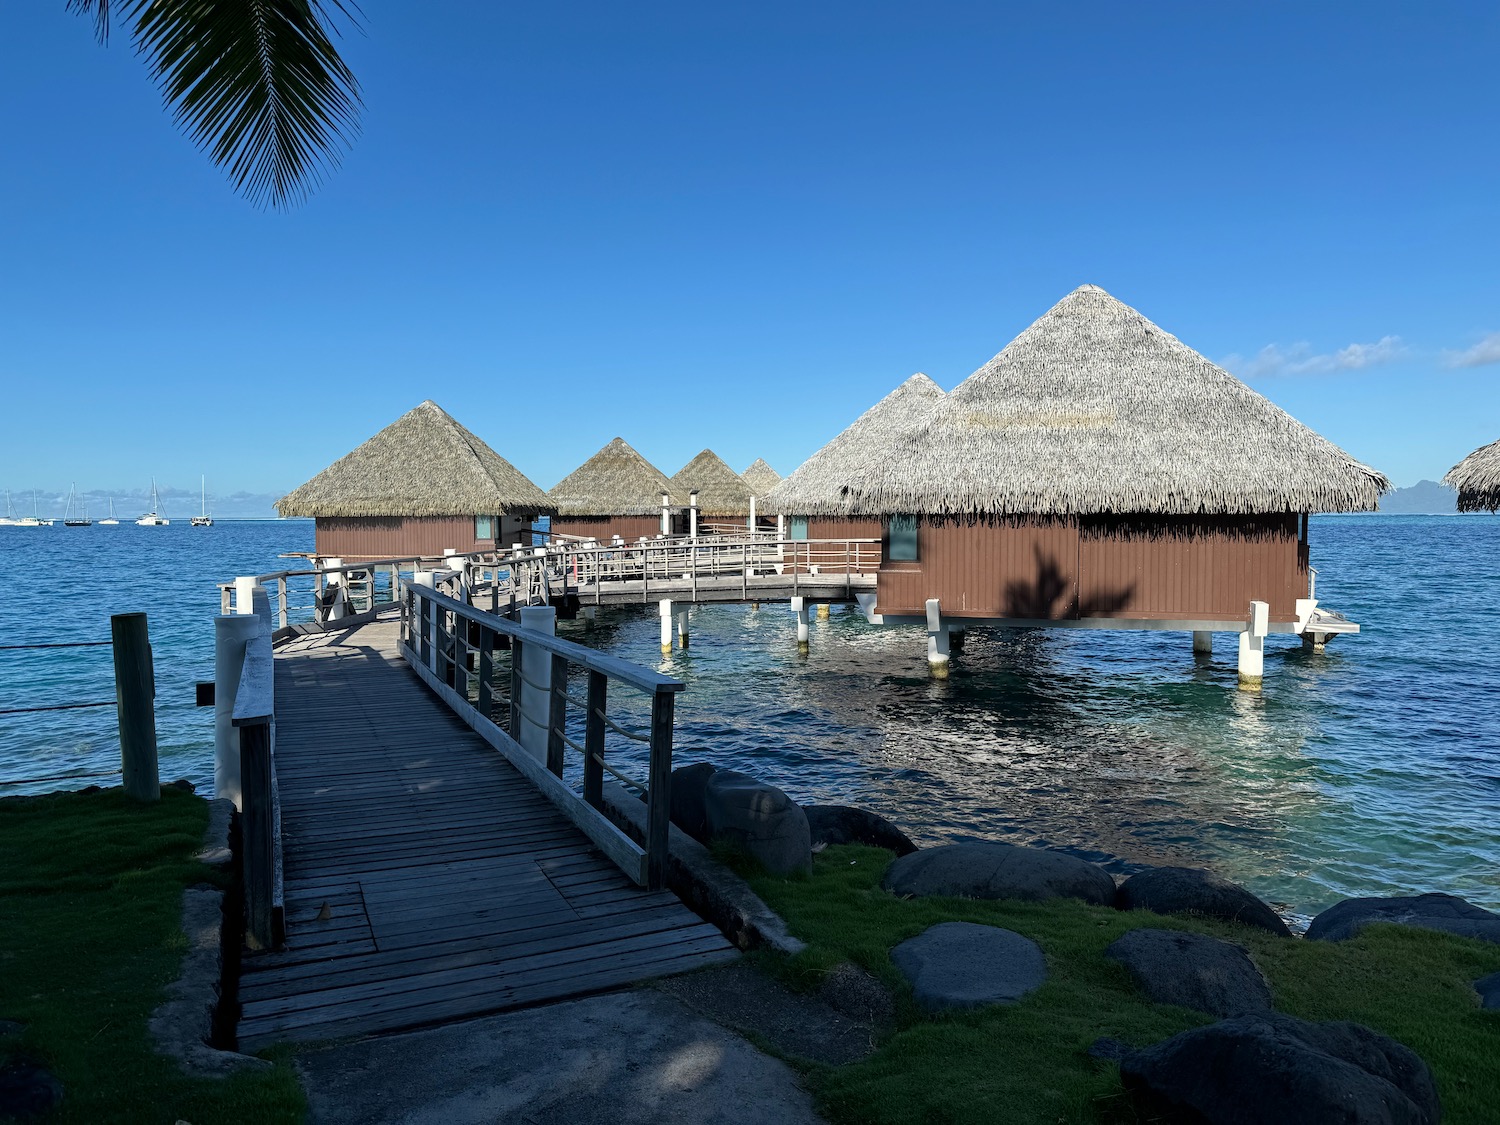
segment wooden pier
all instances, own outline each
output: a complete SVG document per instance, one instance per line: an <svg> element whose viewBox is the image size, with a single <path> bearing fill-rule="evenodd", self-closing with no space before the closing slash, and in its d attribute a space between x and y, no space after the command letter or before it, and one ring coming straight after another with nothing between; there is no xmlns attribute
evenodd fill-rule
<svg viewBox="0 0 1500 1125"><path fill-rule="evenodd" d="M280 646L275 661L276 771L280 797L286 941L282 950L245 955L241 981L240 1048L253 1051L279 1040L317 1040L399 1030L561 999L725 961L738 955L726 939L668 892L642 890L525 777L418 679L400 654L397 621L383 620L341 632L311 633Z"/></svg>

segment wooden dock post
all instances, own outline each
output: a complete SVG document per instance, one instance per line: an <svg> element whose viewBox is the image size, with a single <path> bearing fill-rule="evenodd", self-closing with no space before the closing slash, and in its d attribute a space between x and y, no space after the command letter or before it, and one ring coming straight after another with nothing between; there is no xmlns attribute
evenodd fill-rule
<svg viewBox="0 0 1500 1125"><path fill-rule="evenodd" d="M231 800L237 809L242 807L242 788L240 774L240 743L238 730L233 725L232 716L243 668L246 644L260 632L262 622L255 615L222 615L215 619L215 753L214 786L215 796Z"/></svg>
<svg viewBox="0 0 1500 1125"><path fill-rule="evenodd" d="M241 813L241 853L246 915L246 940L252 950L272 949L277 945L274 920L274 873L275 869L272 782L272 758L269 720L239 726L243 807Z"/></svg>
<svg viewBox="0 0 1500 1125"><path fill-rule="evenodd" d="M154 708L155 684L152 652L149 641L147 616L144 612L113 615L111 619L123 783L125 791L137 800L154 801L160 798L158 752Z"/></svg>
<svg viewBox="0 0 1500 1125"><path fill-rule="evenodd" d="M601 672L590 669L588 682L585 729L585 747L583 777L583 794L585 802L597 809L603 809L603 758L605 747L608 676Z"/></svg>
<svg viewBox="0 0 1500 1125"><path fill-rule="evenodd" d="M659 690L652 697L649 770L647 797L647 888L658 891L666 885L670 824L673 726L675 707L675 693Z"/></svg>

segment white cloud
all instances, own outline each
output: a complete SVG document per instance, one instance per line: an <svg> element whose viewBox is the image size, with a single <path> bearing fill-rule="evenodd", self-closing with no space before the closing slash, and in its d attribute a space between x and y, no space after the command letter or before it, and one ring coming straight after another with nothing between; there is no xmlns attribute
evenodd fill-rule
<svg viewBox="0 0 1500 1125"><path fill-rule="evenodd" d="M1308 342L1299 342L1284 349L1276 344L1267 345L1252 357L1247 358L1237 353L1225 357L1220 365L1242 376L1250 378L1283 374L1328 373L1340 371L1359 370L1395 361L1408 353L1399 335L1388 335L1372 343L1352 343L1332 353L1315 353ZM1500 334L1496 334L1496 361L1500 361Z"/></svg>
<svg viewBox="0 0 1500 1125"><path fill-rule="evenodd" d="M1500 363L1500 332L1492 332L1468 348L1456 351L1446 349L1443 354L1444 366L1450 368L1469 368L1492 364Z"/></svg>

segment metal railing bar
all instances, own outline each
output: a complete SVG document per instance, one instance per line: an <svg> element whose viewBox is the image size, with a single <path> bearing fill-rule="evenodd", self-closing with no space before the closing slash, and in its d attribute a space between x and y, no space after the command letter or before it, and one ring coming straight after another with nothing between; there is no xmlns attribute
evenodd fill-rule
<svg viewBox="0 0 1500 1125"><path fill-rule="evenodd" d="M85 647L103 647L112 645L114 641L95 641L93 642L77 642L47 643L16 645L0 645L0 651L14 651L40 649L55 649Z"/></svg>
<svg viewBox="0 0 1500 1125"><path fill-rule="evenodd" d="M115 699L110 701L42 706L36 707L14 708L0 709L0 715L18 714L105 707L118 705Z"/></svg>
<svg viewBox="0 0 1500 1125"><path fill-rule="evenodd" d="M113 770L76 773L37 778L23 779L10 779L0 780L0 784L9 786L35 784L69 780L117 776L121 775L121 770L115 769Z"/></svg>

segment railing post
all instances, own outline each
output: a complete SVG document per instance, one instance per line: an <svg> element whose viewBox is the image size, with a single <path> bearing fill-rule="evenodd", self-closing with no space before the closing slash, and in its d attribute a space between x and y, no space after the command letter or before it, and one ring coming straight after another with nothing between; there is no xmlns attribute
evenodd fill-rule
<svg viewBox="0 0 1500 1125"><path fill-rule="evenodd" d="M548 734L546 755L548 770L561 779L565 762L566 696L568 668L567 658L554 653L551 657Z"/></svg>
<svg viewBox="0 0 1500 1125"><path fill-rule="evenodd" d="M242 882L245 896L246 940L252 950L271 949L275 944L273 909L274 881L274 851L272 797L272 763L269 720L239 727L243 805L241 815Z"/></svg>
<svg viewBox="0 0 1500 1125"><path fill-rule="evenodd" d="M480 712L485 718L493 721L493 679L494 669L493 652L495 644L495 632L487 626L480 624L478 638L479 650L477 674L478 678L477 705Z"/></svg>
<svg viewBox="0 0 1500 1125"><path fill-rule="evenodd" d="M606 713L608 678L605 673L590 670L588 679L583 782L583 794L585 802L595 808L603 808L602 790L604 771L603 767L606 728L604 717Z"/></svg>
<svg viewBox="0 0 1500 1125"><path fill-rule="evenodd" d="M149 638L146 613L130 613L111 616L111 627L117 698L117 711L124 790L134 799L153 802L160 798L157 739L154 711L155 688L153 658Z"/></svg>
<svg viewBox="0 0 1500 1125"><path fill-rule="evenodd" d="M287 589L286 577L281 577L276 580L279 605L278 628L285 629L288 624Z"/></svg>
<svg viewBox="0 0 1500 1125"><path fill-rule="evenodd" d="M523 642L518 636L511 636L511 661L509 700L508 735L517 743L521 742L523 673Z"/></svg>
<svg viewBox="0 0 1500 1125"><path fill-rule="evenodd" d="M648 788L647 847L647 887L651 890L658 890L665 886L669 846L670 810L670 794L675 693L659 689L653 696L652 706Z"/></svg>
<svg viewBox="0 0 1500 1125"><path fill-rule="evenodd" d="M258 617L244 615L223 615L215 620L215 753L214 792L216 797L230 799L238 809L242 807L242 785L240 775L240 736L232 721L234 705L242 673L246 646L260 631L261 623Z"/></svg>

